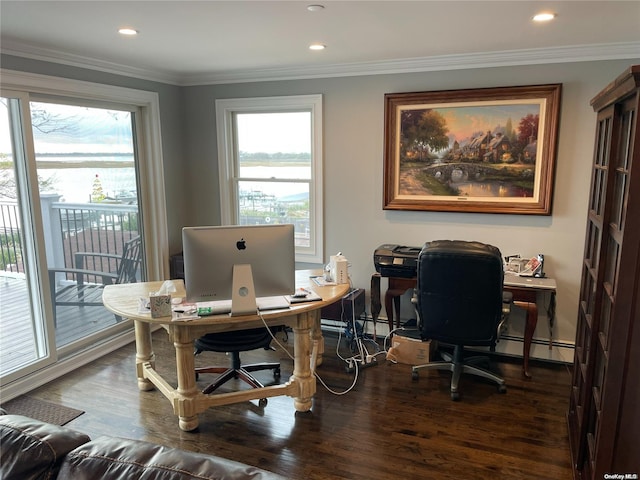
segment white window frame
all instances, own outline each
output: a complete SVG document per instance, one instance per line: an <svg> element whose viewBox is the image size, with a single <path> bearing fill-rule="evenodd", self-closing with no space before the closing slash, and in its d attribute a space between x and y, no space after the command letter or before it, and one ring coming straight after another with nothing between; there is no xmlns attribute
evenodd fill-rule
<svg viewBox="0 0 640 480"><path fill-rule="evenodd" d="M216 99L216 113L221 219L222 225L232 225L237 223L238 199L236 169L236 134L234 126L234 115L240 113L270 113L296 111L311 111L311 180L309 184L309 206L310 248L296 247L296 262L309 263L322 263L324 258L323 213L322 148L322 94L311 95L225 99Z"/></svg>

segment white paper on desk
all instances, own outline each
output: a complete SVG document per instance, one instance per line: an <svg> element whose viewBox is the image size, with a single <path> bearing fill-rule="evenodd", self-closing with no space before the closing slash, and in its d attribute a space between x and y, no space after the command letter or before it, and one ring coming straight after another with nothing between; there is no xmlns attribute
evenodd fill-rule
<svg viewBox="0 0 640 480"><path fill-rule="evenodd" d="M184 322L189 321L195 319L201 318L201 317L194 313L179 313L174 311L173 313L172 311L172 322Z"/></svg>
<svg viewBox="0 0 640 480"><path fill-rule="evenodd" d="M329 281L325 280L323 276L318 276L316 277L311 277L314 282L315 283L319 286L330 286L337 285L336 282Z"/></svg>
<svg viewBox="0 0 640 480"><path fill-rule="evenodd" d="M148 297L146 298L141 297L139 298L138 307L138 313L150 313L150 301Z"/></svg>

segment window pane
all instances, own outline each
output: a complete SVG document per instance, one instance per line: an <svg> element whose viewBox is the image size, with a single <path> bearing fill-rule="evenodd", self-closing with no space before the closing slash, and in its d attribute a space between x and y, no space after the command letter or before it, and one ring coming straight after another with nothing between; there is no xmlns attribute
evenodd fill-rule
<svg viewBox="0 0 640 480"><path fill-rule="evenodd" d="M238 185L239 197L239 224L245 225L264 224L279 224L290 223L295 225L295 247L308 247L310 243L309 212L309 183L254 181L240 181Z"/></svg>
<svg viewBox="0 0 640 480"><path fill-rule="evenodd" d="M101 289L103 284L125 281L118 274L127 242L140 235L135 161L134 154L133 114L128 111L44 102L31 102L31 117L43 215L46 225L47 260L55 292L53 307L57 348L83 341L110 329L124 320L101 307ZM135 276L140 279L141 275L138 271Z"/></svg>
<svg viewBox="0 0 640 480"><path fill-rule="evenodd" d="M19 120L20 103L18 99L1 97L0 102L0 377L3 381L9 381L18 374L20 369L28 368L32 365L36 368L43 366L41 361L50 362L50 350L44 330L44 318L38 305L40 301L37 284L37 275L31 275L34 271L32 246L33 228L25 227L31 217L32 210L23 180L25 176L18 173L25 171L26 157L24 145L21 139L23 135L23 126Z"/></svg>
<svg viewBox="0 0 640 480"><path fill-rule="evenodd" d="M217 137L218 141L221 214L221 224L228 225L247 223L252 224L279 221L293 223L296 228L296 262L321 263L324 259L323 249L322 178L322 95L295 95L278 97L223 99L216 100Z"/></svg>
<svg viewBox="0 0 640 480"><path fill-rule="evenodd" d="M64 201L72 203L107 202L136 202L136 180L134 162L131 112L38 102L31 102L32 119L38 174L44 182L40 189L45 193L54 192L63 194Z"/></svg>
<svg viewBox="0 0 640 480"><path fill-rule="evenodd" d="M278 113L240 113L236 115L237 128L238 174L239 178L264 178L311 179L311 112L280 112Z"/></svg>

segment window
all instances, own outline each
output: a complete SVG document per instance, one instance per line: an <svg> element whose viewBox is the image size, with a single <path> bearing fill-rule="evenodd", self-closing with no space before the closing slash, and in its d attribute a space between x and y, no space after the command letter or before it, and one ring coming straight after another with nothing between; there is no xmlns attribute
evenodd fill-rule
<svg viewBox="0 0 640 480"><path fill-rule="evenodd" d="M258 224L291 223L295 226L296 262L323 263L322 208L322 96L318 95L236 99L216 100L216 111L218 132L221 214L222 224Z"/></svg>

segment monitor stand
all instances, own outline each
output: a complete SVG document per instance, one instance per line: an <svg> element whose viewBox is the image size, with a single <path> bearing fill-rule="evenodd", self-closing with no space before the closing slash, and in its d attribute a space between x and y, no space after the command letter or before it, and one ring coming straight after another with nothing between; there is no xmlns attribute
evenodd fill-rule
<svg viewBox="0 0 640 480"><path fill-rule="evenodd" d="M233 268L232 295L231 316L253 315L257 314L257 305L251 266L250 264L235 264Z"/></svg>

